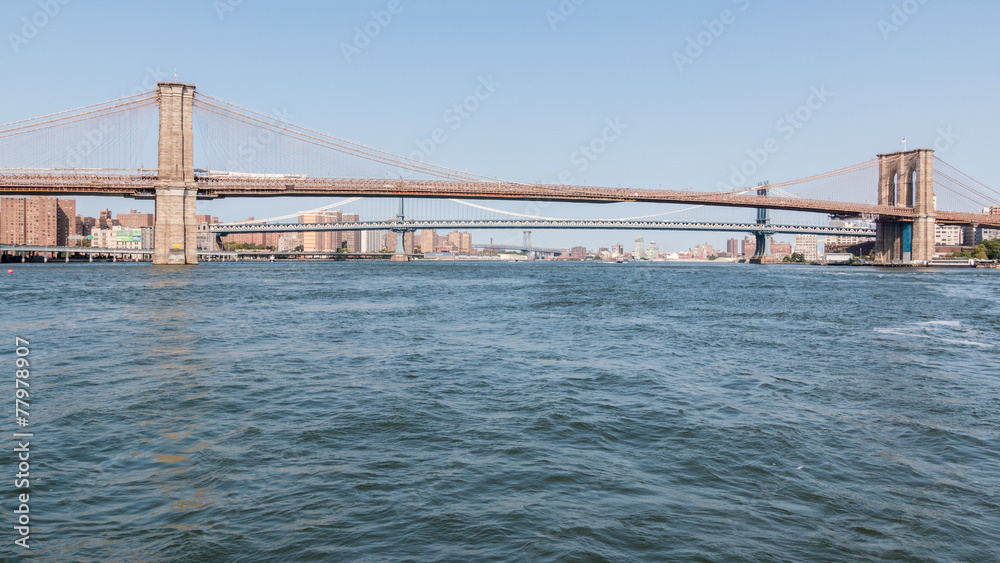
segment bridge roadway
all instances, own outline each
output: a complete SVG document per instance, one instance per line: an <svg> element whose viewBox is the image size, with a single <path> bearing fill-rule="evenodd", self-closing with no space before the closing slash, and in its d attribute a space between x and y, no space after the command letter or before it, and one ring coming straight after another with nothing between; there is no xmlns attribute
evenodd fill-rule
<svg viewBox="0 0 1000 563"><path fill-rule="evenodd" d="M844 215L877 215L883 219L908 220L916 217L913 208L788 197L759 196L754 193L730 192L706 192L590 187L585 186L454 180L400 180L337 178L304 178L298 177L270 178L213 177L195 176L199 199L213 199L229 197L391 197L537 200L594 203L636 202L776 209ZM0 195L38 195L119 196L148 199L155 197L156 172L150 171L122 171L111 173L106 171L64 172L17 170L1 170L0 175ZM937 223L977 224L1000 228L1000 216L939 210L936 214Z"/></svg>
<svg viewBox="0 0 1000 563"><path fill-rule="evenodd" d="M667 230L733 232L762 232L778 234L807 234L876 237L875 229L856 227L822 227L779 225L763 225L755 223L712 223L580 219L576 220L455 220L451 221L433 220L379 221L324 223L285 224L241 223L212 224L202 228L220 235L242 233L323 231L370 231L440 229L593 229L616 230Z"/></svg>

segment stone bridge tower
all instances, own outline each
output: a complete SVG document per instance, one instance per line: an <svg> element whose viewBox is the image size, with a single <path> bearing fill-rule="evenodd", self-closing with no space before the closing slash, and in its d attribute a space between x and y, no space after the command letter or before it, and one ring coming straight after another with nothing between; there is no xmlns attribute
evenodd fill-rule
<svg viewBox="0 0 1000 563"><path fill-rule="evenodd" d="M915 214L912 222L890 219L880 220L877 226L875 256L876 262L919 262L932 260L935 252L935 208L933 184L933 149L918 149L909 151L878 155L879 169L878 204L882 206L894 206L912 208Z"/></svg>
<svg viewBox="0 0 1000 563"><path fill-rule="evenodd" d="M155 222L153 264L198 264L196 221L197 186L194 179L192 114L195 86L181 83L158 83L159 111L158 173L155 185Z"/></svg>

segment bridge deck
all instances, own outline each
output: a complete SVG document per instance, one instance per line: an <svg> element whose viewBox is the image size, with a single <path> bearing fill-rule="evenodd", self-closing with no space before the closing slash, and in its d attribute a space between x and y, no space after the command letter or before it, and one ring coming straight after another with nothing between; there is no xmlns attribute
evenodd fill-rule
<svg viewBox="0 0 1000 563"><path fill-rule="evenodd" d="M704 192L593 187L566 185L430 180L396 180L333 178L214 178L198 177L197 182L200 199L235 197L301 197L338 196L486 199L500 200L505 199L598 203L639 202L644 203L684 204L772 209L850 215L876 215L883 219L906 220L916 217L912 208L787 197L760 196L739 192ZM0 195L89 195L151 198L155 196L156 176L150 174L33 172L0 172ZM978 224L1000 228L1000 216L937 210L936 217L938 223Z"/></svg>

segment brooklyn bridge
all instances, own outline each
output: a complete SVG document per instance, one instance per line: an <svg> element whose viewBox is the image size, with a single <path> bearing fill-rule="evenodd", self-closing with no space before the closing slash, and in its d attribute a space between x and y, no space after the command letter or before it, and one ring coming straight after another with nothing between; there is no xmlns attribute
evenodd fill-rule
<svg viewBox="0 0 1000 563"><path fill-rule="evenodd" d="M0 195L115 196L155 200L153 264L197 264L196 201L240 197L339 197L550 201L601 204L624 202L760 209L757 221L741 222L647 220L652 217L600 219L556 218L496 211L496 216L476 221L447 216L413 221L400 211L394 219L345 225L277 223L232 224L212 226L217 233L322 230L413 230L419 228L543 228L747 231L761 239L773 233L876 235L875 258L883 263L922 263L932 260L935 250L935 227L937 223L1000 228L1000 216L981 211L1000 202L997 192L938 158L930 148L877 155L874 159L800 179L750 189L719 192L527 183L488 177L415 160L335 137L198 92L193 84L161 82L155 90L102 103L0 125ZM864 217L875 221L876 230L771 223L766 210L805 212L841 218ZM157 168L144 168L145 133L157 129ZM201 145L204 162L195 163L195 132Z"/></svg>

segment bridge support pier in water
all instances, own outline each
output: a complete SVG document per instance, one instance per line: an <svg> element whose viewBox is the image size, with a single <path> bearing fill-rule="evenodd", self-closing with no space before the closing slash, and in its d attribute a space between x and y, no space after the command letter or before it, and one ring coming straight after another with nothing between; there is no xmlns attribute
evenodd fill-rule
<svg viewBox="0 0 1000 563"><path fill-rule="evenodd" d="M196 210L197 188L191 188L182 186L156 186L155 210L154 249L153 264L170 265L198 264L197 249Z"/></svg>
<svg viewBox="0 0 1000 563"><path fill-rule="evenodd" d="M876 244L874 252L876 262L887 263L899 263L927 262L933 259L935 251L935 231L936 215L933 188L933 149L918 149L909 151L878 155L879 171L878 204L885 206L895 206L912 208L916 215L912 222L892 220L879 221L877 225Z"/></svg>
<svg viewBox="0 0 1000 563"><path fill-rule="evenodd" d="M757 208L757 224L762 226L762 230L754 232L756 243L754 256L750 258L749 262L753 264L776 264L778 260L771 255L770 238L774 232L765 229L770 225L770 210L766 208ZM765 182L764 184L760 184L757 192L758 196L767 197L769 188Z"/></svg>
<svg viewBox="0 0 1000 563"><path fill-rule="evenodd" d="M407 232L412 232L411 230L401 227L392 229L396 233L397 247L390 259L393 262L407 262L410 260L405 248L406 242L405 240ZM402 197L399 200L399 207L396 220L397 224L401 225L405 222L404 207L404 201Z"/></svg>
<svg viewBox="0 0 1000 563"><path fill-rule="evenodd" d="M181 83L158 83L159 107L159 138L157 179L155 185L155 220L153 264L164 265L197 264L196 200L198 191L194 176L192 115L195 86Z"/></svg>

